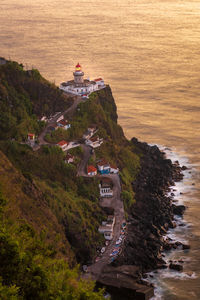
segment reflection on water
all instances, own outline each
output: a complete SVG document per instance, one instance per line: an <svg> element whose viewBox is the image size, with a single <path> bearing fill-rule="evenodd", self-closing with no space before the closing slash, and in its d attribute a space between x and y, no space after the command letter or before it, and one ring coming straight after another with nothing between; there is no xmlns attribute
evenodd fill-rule
<svg viewBox="0 0 200 300"><path fill-rule="evenodd" d="M38 68L44 76L58 84L63 81L71 78L74 65L79 61L82 65L86 75L92 77L103 76L106 82L110 83L118 107L119 121L129 138L135 136L142 140L170 147L179 154L188 158L190 164L197 167L192 170L188 192L184 192L182 199L189 207L185 217L187 221L193 224L191 228L182 231L193 247L188 255L192 261L184 268L193 270L198 276L200 269L198 250L200 245L199 216L199 208L198 201L200 193L199 178L200 124L199 120L200 112L199 100L200 96L199 82L200 66L200 7L198 1L176 0L172 1L168 0L108 0L97 1L91 0L50 0L36 0L32 1L22 0L1 0L0 8L0 55L22 62L29 68L33 66ZM191 281L186 278L183 282L177 279L161 278L161 284L167 285L163 299L200 299L200 281L197 277Z"/></svg>

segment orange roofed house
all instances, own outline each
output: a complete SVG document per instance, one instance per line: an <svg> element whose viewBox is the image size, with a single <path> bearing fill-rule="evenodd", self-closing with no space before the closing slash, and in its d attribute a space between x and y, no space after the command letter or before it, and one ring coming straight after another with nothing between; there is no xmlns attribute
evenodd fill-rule
<svg viewBox="0 0 200 300"><path fill-rule="evenodd" d="M87 173L89 176L93 176L97 175L97 170L93 165L89 165L87 168Z"/></svg>
<svg viewBox="0 0 200 300"><path fill-rule="evenodd" d="M58 146L64 151L66 151L68 147L69 143L67 141L63 140L61 140L61 141L57 143L57 147Z"/></svg>

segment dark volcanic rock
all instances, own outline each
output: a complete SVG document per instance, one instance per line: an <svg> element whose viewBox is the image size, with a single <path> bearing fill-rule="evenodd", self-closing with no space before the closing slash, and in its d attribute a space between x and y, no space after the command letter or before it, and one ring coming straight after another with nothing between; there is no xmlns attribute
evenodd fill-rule
<svg viewBox="0 0 200 300"><path fill-rule="evenodd" d="M185 250L190 249L190 245L182 244L182 249Z"/></svg>
<svg viewBox="0 0 200 300"><path fill-rule="evenodd" d="M171 263L170 262L169 268L177 271L182 271L183 270L183 266L179 264Z"/></svg>
<svg viewBox="0 0 200 300"><path fill-rule="evenodd" d="M173 214L179 215L182 216L183 215L185 210L185 206L183 205L176 205L172 204Z"/></svg>
<svg viewBox="0 0 200 300"><path fill-rule="evenodd" d="M129 214L129 219L128 232L122 253L116 261L114 265L138 265L142 272L143 272L162 267L166 267L165 263L162 259L161 252L162 249L169 250L178 247L178 245L169 241L163 241L162 234L165 233L168 228L173 228L175 224L173 220L174 211L181 213L184 211L184 207L172 205L171 198L166 196L166 192L169 192L169 187L173 185L175 181L180 181L183 177L181 168L178 163L172 164L171 160L165 158L165 154L159 150L157 146L152 147L145 143L140 143L136 138L132 138L132 142L136 150L141 156L141 169L136 179L132 184L135 195L136 202L131 208Z"/></svg>

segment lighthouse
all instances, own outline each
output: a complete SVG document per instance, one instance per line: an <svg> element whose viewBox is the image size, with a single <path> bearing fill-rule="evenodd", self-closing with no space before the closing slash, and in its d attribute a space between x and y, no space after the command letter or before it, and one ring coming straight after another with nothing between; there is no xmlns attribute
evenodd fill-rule
<svg viewBox="0 0 200 300"><path fill-rule="evenodd" d="M76 86L81 86L84 82L84 77L83 79L84 73L81 68L81 65L78 63L75 68L75 72L73 73L74 77L74 81Z"/></svg>
<svg viewBox="0 0 200 300"><path fill-rule="evenodd" d="M81 96L87 96L91 93L106 87L104 83L104 80L101 78L93 79L95 80L84 79L84 72L83 72L80 64L78 63L75 67L75 71L73 72L74 80L70 80L62 83L60 85L60 89L67 93L68 93Z"/></svg>

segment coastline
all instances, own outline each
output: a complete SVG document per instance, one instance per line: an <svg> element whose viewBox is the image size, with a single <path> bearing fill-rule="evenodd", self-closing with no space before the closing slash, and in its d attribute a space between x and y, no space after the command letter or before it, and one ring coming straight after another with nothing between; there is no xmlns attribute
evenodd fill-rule
<svg viewBox="0 0 200 300"><path fill-rule="evenodd" d="M122 253L112 265L118 271L118 287L121 279L123 287L124 274L132 278L132 282L144 286L144 294L141 289L141 295L133 294L128 297L124 289L125 294L123 298L123 290L119 298L119 288L116 293L113 289L109 289L109 278L111 279L114 273L114 269L105 270L102 277L107 276L107 289L112 295L112 299L150 299L153 295L149 292L145 292L146 287L154 289L154 285L149 281L147 273L160 269L166 269L169 267L165 259L164 251L175 249L190 249L189 245L179 241L174 241L169 238L165 238L169 229L176 228L176 223L175 214L183 215L185 209L184 205L176 205L173 199L175 191L174 187L176 182L182 181L183 177L183 171L187 169L185 166L180 166L177 160L174 164L166 155L165 152L161 151L157 146L151 146L146 143L140 143L135 137L130 141L139 149L141 157L141 169L133 185L136 201L128 217L128 226L127 235ZM181 271L182 267L182 263L172 262L170 268ZM153 278L152 273L149 278Z"/></svg>

